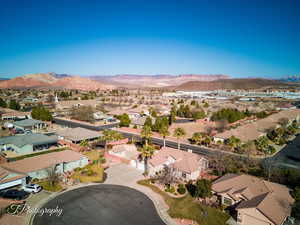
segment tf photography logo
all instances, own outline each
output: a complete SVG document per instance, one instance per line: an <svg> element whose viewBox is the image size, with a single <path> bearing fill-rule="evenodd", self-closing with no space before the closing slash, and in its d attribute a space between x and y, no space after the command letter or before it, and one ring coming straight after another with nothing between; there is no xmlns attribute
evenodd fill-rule
<svg viewBox="0 0 300 225"><path fill-rule="evenodd" d="M63 210L57 206L55 207L57 208L37 208L31 207L27 204L26 203L24 204L11 204L7 209L7 213L14 215L20 214L24 212L24 213L31 214L35 214L38 216L48 215L49 216L55 216L60 217L63 211Z"/></svg>

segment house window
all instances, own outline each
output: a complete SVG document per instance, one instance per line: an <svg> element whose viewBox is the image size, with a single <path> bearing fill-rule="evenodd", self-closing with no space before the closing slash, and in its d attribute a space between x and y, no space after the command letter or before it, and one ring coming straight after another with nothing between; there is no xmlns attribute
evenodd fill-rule
<svg viewBox="0 0 300 225"><path fill-rule="evenodd" d="M228 205L232 205L232 200L230 198L224 197L223 198L223 204Z"/></svg>

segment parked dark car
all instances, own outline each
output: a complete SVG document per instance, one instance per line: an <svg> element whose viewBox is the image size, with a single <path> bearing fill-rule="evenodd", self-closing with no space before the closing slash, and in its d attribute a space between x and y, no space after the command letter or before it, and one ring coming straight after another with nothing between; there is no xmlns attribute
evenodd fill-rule
<svg viewBox="0 0 300 225"><path fill-rule="evenodd" d="M5 198L17 200L21 200L26 199L29 195L29 193L23 190L11 189L10 190L4 191L0 193L0 197Z"/></svg>

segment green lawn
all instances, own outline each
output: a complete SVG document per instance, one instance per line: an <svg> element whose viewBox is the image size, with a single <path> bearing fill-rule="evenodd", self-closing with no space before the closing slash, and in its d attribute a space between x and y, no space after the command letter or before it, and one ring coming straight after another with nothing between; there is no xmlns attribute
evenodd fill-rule
<svg viewBox="0 0 300 225"><path fill-rule="evenodd" d="M149 180L142 180L137 182L138 184L146 186L150 188L155 192L162 196L169 207L168 214L173 218L181 218L190 219L196 221L200 225L225 225L227 220L228 220L230 216L214 208L204 206L194 201L194 199L188 194L181 198L174 198L169 196L169 195L162 191L157 187L151 184Z"/></svg>
<svg viewBox="0 0 300 225"><path fill-rule="evenodd" d="M73 175L72 176L73 179L77 179L78 180L82 183L99 182L103 182L104 176L104 171L103 167L99 164L98 163L96 164L92 164L88 165L81 169L75 171ZM88 173L82 173L83 171L87 171L86 172L90 171L93 174L89 175Z"/></svg>
<svg viewBox="0 0 300 225"><path fill-rule="evenodd" d="M58 192L62 190L63 189L62 187L59 183L55 183L53 187L49 185L49 182L47 181L39 181L35 183L43 187L43 189L49 191L54 192Z"/></svg>

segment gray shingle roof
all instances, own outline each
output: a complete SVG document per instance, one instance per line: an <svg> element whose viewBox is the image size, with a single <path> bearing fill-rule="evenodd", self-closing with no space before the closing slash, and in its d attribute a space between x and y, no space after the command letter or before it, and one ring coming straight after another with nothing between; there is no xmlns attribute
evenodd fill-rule
<svg viewBox="0 0 300 225"><path fill-rule="evenodd" d="M47 136L48 135L33 133L35 134L28 134L24 135L12 136L4 137L0 138L0 145L8 144L12 144L18 147L22 147L26 145L33 145L33 146L45 144L52 144L57 143L57 139L56 138Z"/></svg>
<svg viewBox="0 0 300 225"><path fill-rule="evenodd" d="M16 126L22 127L35 126L33 125L44 123L43 121L32 119L27 119L23 120L17 121L13 123Z"/></svg>

